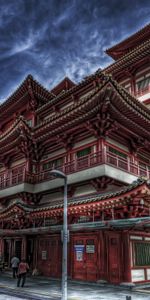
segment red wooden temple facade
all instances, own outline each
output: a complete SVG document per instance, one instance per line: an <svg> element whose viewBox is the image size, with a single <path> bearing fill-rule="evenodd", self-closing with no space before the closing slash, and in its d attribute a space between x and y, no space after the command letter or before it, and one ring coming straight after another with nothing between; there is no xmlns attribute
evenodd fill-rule
<svg viewBox="0 0 150 300"><path fill-rule="evenodd" d="M15 254L21 258L26 258L30 264L31 268L36 268L44 275L55 277L61 277L61 256L62 250L61 233L63 221L63 180L52 177L49 172L53 168L61 170L68 176L68 227L69 231L68 254L68 273L70 278L88 281L104 281L114 283L132 283L150 281L150 153L150 115L149 111L150 97L150 24L137 33L106 51L116 61L103 70L99 70L78 84L73 83L70 79L66 78L52 90L48 91L29 75L13 94L0 106L0 254L2 258L9 267L11 256Z"/></svg>

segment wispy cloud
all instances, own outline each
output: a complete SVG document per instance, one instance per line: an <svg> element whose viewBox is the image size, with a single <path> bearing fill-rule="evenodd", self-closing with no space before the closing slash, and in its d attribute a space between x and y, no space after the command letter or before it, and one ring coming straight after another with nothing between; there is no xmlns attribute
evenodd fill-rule
<svg viewBox="0 0 150 300"><path fill-rule="evenodd" d="M1 71L0 76L0 98L4 99L19 85L26 75L30 73L45 86L50 89L67 75L73 80L77 82L98 68L103 67L110 63L111 59L104 53L105 49L111 46L132 33L144 26L149 20L150 11L149 0L122 0L112 0L108 1L102 0L94 0L90 1L82 0L9 0L0 0L0 67Z"/></svg>

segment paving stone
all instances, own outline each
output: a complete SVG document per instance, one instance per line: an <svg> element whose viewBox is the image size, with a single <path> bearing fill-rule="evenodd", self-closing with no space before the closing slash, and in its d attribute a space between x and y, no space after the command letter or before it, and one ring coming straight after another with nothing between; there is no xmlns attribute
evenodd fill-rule
<svg viewBox="0 0 150 300"><path fill-rule="evenodd" d="M57 300L61 299L61 280L53 280L48 278L38 277L28 277L24 288L16 288L16 280L10 277L12 274L2 274L0 278L0 295L5 294L11 295L17 297L11 300L17 300L22 298L26 300L29 299L36 300L42 300L46 299L51 300ZM95 284L91 283L84 283L76 282L68 280L68 300L110 300L126 300L126 296L131 296L131 300L150 300L150 294L145 291L147 290L136 291L132 291L119 287ZM1 298L5 300L8 298Z"/></svg>

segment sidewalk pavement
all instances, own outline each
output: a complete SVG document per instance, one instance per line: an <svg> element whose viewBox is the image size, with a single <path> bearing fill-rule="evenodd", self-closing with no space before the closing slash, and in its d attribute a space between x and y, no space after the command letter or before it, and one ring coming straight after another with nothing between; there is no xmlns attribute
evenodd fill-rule
<svg viewBox="0 0 150 300"><path fill-rule="evenodd" d="M61 300L61 280L53 280L49 278L43 277L42 276L36 277L28 276L26 282L25 286L23 288L19 288L16 286L17 280L12 278L12 274L9 272L4 272L0 274L0 294L4 294L13 296L20 297L20 299L41 300ZM131 291L127 289L116 286L98 284L90 283L86 283L76 282L68 279L68 300L112 300L127 300L126 296L131 296L131 300L150 300L150 293L143 293L144 289L140 292L135 290Z"/></svg>

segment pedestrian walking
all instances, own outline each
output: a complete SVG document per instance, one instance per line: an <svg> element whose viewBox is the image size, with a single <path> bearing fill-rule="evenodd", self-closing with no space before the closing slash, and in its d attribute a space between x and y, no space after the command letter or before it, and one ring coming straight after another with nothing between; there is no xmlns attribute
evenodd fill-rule
<svg viewBox="0 0 150 300"><path fill-rule="evenodd" d="M17 287L18 287L20 286L20 282L21 283L21 287L23 287L25 283L26 279L26 275L28 270L29 270L29 266L26 262L25 260L22 260L19 265L18 270L18 274Z"/></svg>
<svg viewBox="0 0 150 300"><path fill-rule="evenodd" d="M17 256L13 256L15 257L12 257L11 261L11 265L13 272L13 278L16 278L18 271L18 266L20 261L18 257Z"/></svg>

